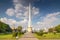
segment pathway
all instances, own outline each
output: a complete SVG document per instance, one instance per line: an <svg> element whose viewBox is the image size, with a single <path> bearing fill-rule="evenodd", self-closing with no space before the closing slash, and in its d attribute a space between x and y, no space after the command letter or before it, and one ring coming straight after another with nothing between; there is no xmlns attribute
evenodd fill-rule
<svg viewBox="0 0 60 40"><path fill-rule="evenodd" d="M23 37L18 40L39 40L33 36L33 33L25 33L24 36L21 36Z"/></svg>

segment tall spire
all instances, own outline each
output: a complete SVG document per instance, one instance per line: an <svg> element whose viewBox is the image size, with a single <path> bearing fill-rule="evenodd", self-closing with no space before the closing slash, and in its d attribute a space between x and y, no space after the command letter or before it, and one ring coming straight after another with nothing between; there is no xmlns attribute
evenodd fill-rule
<svg viewBox="0 0 60 40"><path fill-rule="evenodd" d="M28 27L31 27L31 4L29 2L29 16Z"/></svg>
<svg viewBox="0 0 60 40"><path fill-rule="evenodd" d="M30 32L32 32L31 21L31 12L32 14L31 9L31 4L29 2L29 18L28 23L28 27L27 31Z"/></svg>

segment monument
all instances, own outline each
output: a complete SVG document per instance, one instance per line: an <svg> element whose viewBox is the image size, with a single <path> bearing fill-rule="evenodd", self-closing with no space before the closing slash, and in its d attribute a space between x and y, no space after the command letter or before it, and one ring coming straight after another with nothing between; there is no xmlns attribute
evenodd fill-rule
<svg viewBox="0 0 60 40"><path fill-rule="evenodd" d="M29 4L29 14L28 25L27 31L30 32L32 32L31 20L31 12L32 14L31 8L31 4Z"/></svg>

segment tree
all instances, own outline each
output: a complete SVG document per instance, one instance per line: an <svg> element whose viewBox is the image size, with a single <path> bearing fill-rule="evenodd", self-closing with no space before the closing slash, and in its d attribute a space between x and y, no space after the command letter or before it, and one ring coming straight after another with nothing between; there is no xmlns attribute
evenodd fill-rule
<svg viewBox="0 0 60 40"><path fill-rule="evenodd" d="M13 37L20 36L22 33L22 26L19 26L15 29L13 29Z"/></svg>
<svg viewBox="0 0 60 40"><path fill-rule="evenodd" d="M22 26L18 26L17 30L18 34L19 37L22 33Z"/></svg>
<svg viewBox="0 0 60 40"><path fill-rule="evenodd" d="M41 37L44 33L43 31L45 30L40 30L39 33Z"/></svg>
<svg viewBox="0 0 60 40"><path fill-rule="evenodd" d="M60 32L60 25L59 25L55 27L55 29L59 34Z"/></svg>
<svg viewBox="0 0 60 40"><path fill-rule="evenodd" d="M22 31L22 26L18 26L17 30L20 32Z"/></svg>
<svg viewBox="0 0 60 40"><path fill-rule="evenodd" d="M3 33L12 32L12 30L9 25L0 21L0 33Z"/></svg>
<svg viewBox="0 0 60 40"><path fill-rule="evenodd" d="M50 29L47 31L52 32L54 31L54 28L48 28Z"/></svg>

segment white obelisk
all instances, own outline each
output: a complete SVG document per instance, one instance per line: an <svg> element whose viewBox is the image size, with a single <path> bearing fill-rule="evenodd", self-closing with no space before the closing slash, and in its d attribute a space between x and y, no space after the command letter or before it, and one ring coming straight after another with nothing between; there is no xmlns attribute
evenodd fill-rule
<svg viewBox="0 0 60 40"><path fill-rule="evenodd" d="M32 32L31 21L31 12L32 14L31 9L31 4L29 4L29 17L28 26L28 30L26 31L31 32Z"/></svg>

